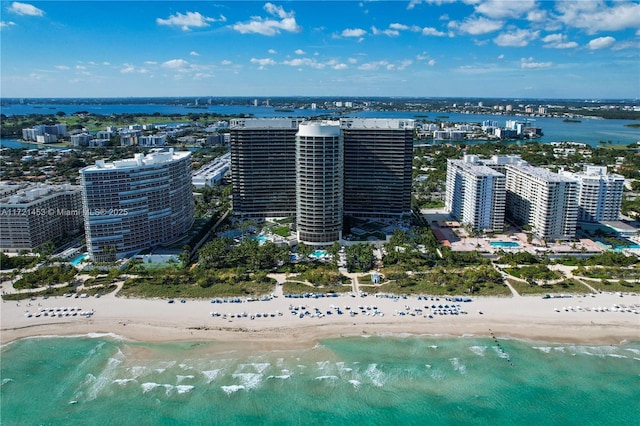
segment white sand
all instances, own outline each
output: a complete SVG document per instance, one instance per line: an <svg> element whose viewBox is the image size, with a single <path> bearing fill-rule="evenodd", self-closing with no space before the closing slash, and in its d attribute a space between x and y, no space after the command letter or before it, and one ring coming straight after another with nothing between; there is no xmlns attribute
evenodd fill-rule
<svg viewBox="0 0 640 426"><path fill-rule="evenodd" d="M272 300L240 303L211 304L208 300L169 304L167 300L118 298L112 294L98 298L77 299L61 297L17 302L6 301L1 304L0 342L4 344L23 337L49 335L78 335L90 333L112 333L141 341L211 340L243 343L266 348L280 346L306 346L323 338L368 334L375 335L406 333L418 335L441 335L460 336L467 335L509 337L551 342L563 342L615 344L625 340L640 340L640 314L618 310L617 306L640 310L640 295L601 294L560 299L543 299L539 296L521 297L494 297L474 298L472 302L459 303L468 314L454 315L436 315L432 318L423 317L430 312L424 309L421 315L396 315L397 311L409 306L409 312L425 306L451 304L442 298L438 301L426 301L411 297L395 301L387 298L342 296L335 298L307 299L289 299L281 296ZM25 312L36 314L42 308L78 307L82 310L95 312L92 317L26 317ZM308 312L314 312L314 306L326 313L332 304L342 308L344 315L333 314L318 318L292 316L288 308L292 305L306 305ZM365 307L375 305L385 316L348 315L345 305L359 312L358 305ZM275 313L281 311L283 316L263 318L230 318L231 314ZM609 312L594 312L593 307L609 308ZM214 318L209 314L215 310L222 315ZM563 307L574 307L566 313Z"/></svg>

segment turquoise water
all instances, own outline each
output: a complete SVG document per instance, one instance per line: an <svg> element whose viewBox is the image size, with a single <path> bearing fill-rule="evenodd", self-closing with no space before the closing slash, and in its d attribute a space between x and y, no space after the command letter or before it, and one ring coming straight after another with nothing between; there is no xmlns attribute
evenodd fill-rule
<svg viewBox="0 0 640 426"><path fill-rule="evenodd" d="M318 259L325 257L329 254L328 253L326 250L315 250L310 256L315 258Z"/></svg>
<svg viewBox="0 0 640 426"><path fill-rule="evenodd" d="M490 245L496 247L519 247L519 244L516 242L502 242L497 241L493 242L490 242Z"/></svg>
<svg viewBox="0 0 640 426"><path fill-rule="evenodd" d="M77 266L85 259L89 256L87 252L76 257L70 261L70 264L73 266Z"/></svg>
<svg viewBox="0 0 640 426"><path fill-rule="evenodd" d="M217 342L202 343L142 344L104 337L42 338L17 341L2 348L1 421L8 425L58 425L81 424L112 425L187 425L214 424L228 425L343 424L404 424L415 425L486 424L561 425L636 424L640 413L638 394L640 367L640 342L613 346L589 346L471 338L366 337L333 339L307 349L254 350Z"/></svg>

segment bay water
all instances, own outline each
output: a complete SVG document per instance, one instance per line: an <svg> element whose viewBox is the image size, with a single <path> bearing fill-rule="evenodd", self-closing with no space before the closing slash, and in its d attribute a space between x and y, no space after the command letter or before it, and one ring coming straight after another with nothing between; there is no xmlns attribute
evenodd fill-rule
<svg viewBox="0 0 640 426"><path fill-rule="evenodd" d="M637 424L640 414L640 341L611 346L546 343L504 339L465 337L368 336L324 340L314 346L268 347L219 342L139 343L109 335L88 336L28 338L1 347L0 422L4 425L300 425L348 424L369 425L403 424L408 425L509 424L568 425Z"/></svg>

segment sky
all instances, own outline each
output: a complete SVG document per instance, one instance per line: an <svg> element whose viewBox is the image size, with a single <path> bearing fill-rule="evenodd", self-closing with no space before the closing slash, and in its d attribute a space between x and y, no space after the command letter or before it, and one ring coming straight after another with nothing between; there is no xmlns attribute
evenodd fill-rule
<svg viewBox="0 0 640 426"><path fill-rule="evenodd" d="M372 1L73 1L0 2L0 97L20 97L302 96L347 96L617 99L640 98L640 2L624 0L414 0Z"/></svg>

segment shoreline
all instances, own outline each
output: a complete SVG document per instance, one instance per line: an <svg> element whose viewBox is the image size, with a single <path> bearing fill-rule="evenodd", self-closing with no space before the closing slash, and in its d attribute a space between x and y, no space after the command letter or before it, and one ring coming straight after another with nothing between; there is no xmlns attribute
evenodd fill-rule
<svg viewBox="0 0 640 426"><path fill-rule="evenodd" d="M635 313L640 309L640 295L597 294L560 299L543 299L539 297L478 297L467 303L456 303L467 313L427 316L426 306L452 303L443 300L393 299L374 297L352 297L345 295L334 298L308 299L294 299L276 298L269 301L217 304L201 300L189 300L184 303L169 304L162 299L127 299L108 295L101 298L75 299L60 297L23 303L2 302L0 345L5 346L11 342L25 338L104 335L111 335L138 342L215 342L243 348L263 349L302 348L312 346L324 339L365 336L403 336L445 338L476 337L492 337L553 343L616 345L629 341L640 341L640 315ZM34 317L41 309L72 308L76 305L95 313L89 317ZM335 308L342 309L343 315L329 314L315 317L292 315L290 305L296 306L305 305L306 311L327 312ZM251 315L262 312L274 315L250 319ZM372 315L373 306L385 316ZM350 310L359 312L354 316L343 314ZM610 311L596 311L591 309L605 307ZM210 312L219 312L219 317L212 317ZM234 316L243 311L248 317ZM27 310L33 317L26 317Z"/></svg>

